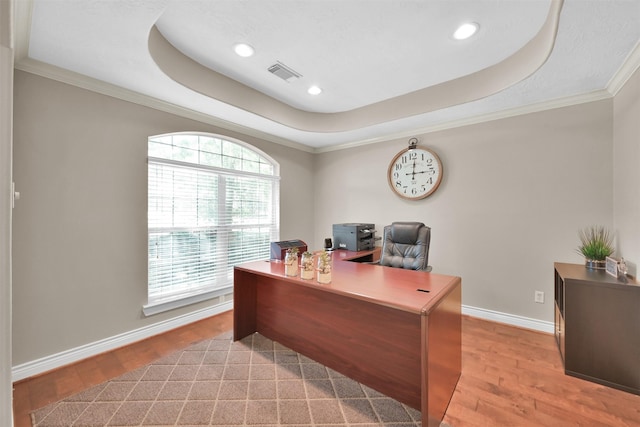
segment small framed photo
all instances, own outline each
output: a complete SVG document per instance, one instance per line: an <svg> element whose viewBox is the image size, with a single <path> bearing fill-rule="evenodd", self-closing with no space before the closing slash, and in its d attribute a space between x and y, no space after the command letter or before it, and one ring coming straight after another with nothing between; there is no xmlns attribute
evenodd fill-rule
<svg viewBox="0 0 640 427"><path fill-rule="evenodd" d="M614 258L610 257L606 257L606 272L614 277L618 278L618 261Z"/></svg>

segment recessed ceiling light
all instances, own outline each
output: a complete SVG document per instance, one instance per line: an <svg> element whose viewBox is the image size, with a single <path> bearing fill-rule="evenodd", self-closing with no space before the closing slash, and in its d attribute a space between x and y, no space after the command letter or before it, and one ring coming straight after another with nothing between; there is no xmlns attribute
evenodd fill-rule
<svg viewBox="0 0 640 427"><path fill-rule="evenodd" d="M475 23L467 23L460 25L453 35L454 39L459 40L463 40L468 38L472 36L477 32L479 28L479 24Z"/></svg>
<svg viewBox="0 0 640 427"><path fill-rule="evenodd" d="M322 91L323 90L319 87L314 85L314 86L309 87L308 92L309 94L314 95L319 95Z"/></svg>
<svg viewBox="0 0 640 427"><path fill-rule="evenodd" d="M234 50L236 54L242 57L249 57L253 55L254 53L254 49L250 45L243 43L239 43L234 46Z"/></svg>

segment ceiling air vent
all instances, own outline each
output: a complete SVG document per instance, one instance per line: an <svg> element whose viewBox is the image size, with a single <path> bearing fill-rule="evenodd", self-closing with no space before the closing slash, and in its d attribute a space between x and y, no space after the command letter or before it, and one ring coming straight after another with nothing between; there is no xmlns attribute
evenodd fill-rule
<svg viewBox="0 0 640 427"><path fill-rule="evenodd" d="M289 82L294 79L300 78L302 75L296 72L282 63L278 61L277 63L269 67L268 71L286 81Z"/></svg>

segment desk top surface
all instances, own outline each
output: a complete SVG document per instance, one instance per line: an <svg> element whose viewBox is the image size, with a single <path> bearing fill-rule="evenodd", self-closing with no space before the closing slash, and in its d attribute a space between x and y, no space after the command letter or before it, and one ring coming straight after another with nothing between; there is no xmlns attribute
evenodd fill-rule
<svg viewBox="0 0 640 427"><path fill-rule="evenodd" d="M239 270L278 279L302 286L319 289L389 307L419 314L426 315L457 285L461 284L461 277L452 276L402 269L349 261L367 254L367 252L355 252L343 250L337 250L332 253L333 261L332 283L326 284L319 284L316 279L304 280L299 277L290 277L284 275L284 263L279 261L257 261L244 264L234 267Z"/></svg>

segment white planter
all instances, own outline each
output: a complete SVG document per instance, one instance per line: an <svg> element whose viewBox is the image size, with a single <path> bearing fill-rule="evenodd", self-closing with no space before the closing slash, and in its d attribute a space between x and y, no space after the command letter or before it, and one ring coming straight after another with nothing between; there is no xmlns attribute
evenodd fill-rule
<svg viewBox="0 0 640 427"><path fill-rule="evenodd" d="M287 276L294 277L298 275L298 258L297 254L287 252L285 256L285 275Z"/></svg>
<svg viewBox="0 0 640 427"><path fill-rule="evenodd" d="M331 272L325 273L321 273L319 270L318 272L317 279L318 283L325 284L331 283L332 276L331 278Z"/></svg>
<svg viewBox="0 0 640 427"><path fill-rule="evenodd" d="M306 252L302 254L300 266L300 276L302 279L309 280L313 279L314 275L314 268L313 255Z"/></svg>

